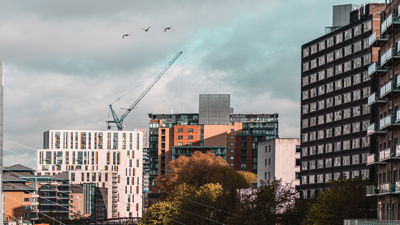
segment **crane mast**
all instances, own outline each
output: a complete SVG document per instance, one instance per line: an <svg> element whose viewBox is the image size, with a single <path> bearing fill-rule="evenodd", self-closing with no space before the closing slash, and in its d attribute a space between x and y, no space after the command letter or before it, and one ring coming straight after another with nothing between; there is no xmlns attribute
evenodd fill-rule
<svg viewBox="0 0 400 225"><path fill-rule="evenodd" d="M110 103L109 107L113 120L109 120L105 122L107 122L107 128L111 130L111 124L115 124L118 130L122 130L123 128L123 122L124 120L128 115L141 101L153 87L167 71L181 55L184 52L180 51L174 56L171 60L155 78L146 88L124 113L119 117L117 115L111 104Z"/></svg>

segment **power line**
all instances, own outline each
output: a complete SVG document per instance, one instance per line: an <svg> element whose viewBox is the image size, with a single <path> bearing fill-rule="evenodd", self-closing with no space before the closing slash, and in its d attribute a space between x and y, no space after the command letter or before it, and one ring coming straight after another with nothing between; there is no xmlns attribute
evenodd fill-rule
<svg viewBox="0 0 400 225"><path fill-rule="evenodd" d="M63 225L67 225L58 220L54 218L49 216L46 214L39 211L37 212L57 222ZM19 202L20 202L20 201L10 196L5 195L5 197L7 197L14 200L14 201Z"/></svg>

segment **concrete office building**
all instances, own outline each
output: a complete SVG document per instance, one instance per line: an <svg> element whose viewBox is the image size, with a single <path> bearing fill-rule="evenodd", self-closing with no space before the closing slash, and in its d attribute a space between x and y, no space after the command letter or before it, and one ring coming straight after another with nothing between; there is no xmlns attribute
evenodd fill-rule
<svg viewBox="0 0 400 225"><path fill-rule="evenodd" d="M270 140L269 140L258 143L258 152L257 175L257 186L261 186L262 182L272 181L275 179L281 180L283 184L290 184L294 187L299 184L299 179L296 177L299 175L300 169L299 161L300 157L300 138L275 138Z"/></svg>
<svg viewBox="0 0 400 225"><path fill-rule="evenodd" d="M301 181L298 189L303 198L314 198L321 191L327 188L329 180L336 179L342 174L349 178L361 176L364 180L370 176L370 172L366 165L368 154L370 150L370 139L366 135L366 131L370 123L370 110L367 100L371 93L371 81L368 70L370 64L377 61L377 49L371 45L369 39L380 26L380 13L384 8L384 4L367 4L349 14L349 22L329 33L302 45L301 76Z"/></svg>
<svg viewBox="0 0 400 225"><path fill-rule="evenodd" d="M153 186L153 181L156 176L165 174L168 170L168 163L182 155L188 156L192 155L194 151L211 152L225 159L231 167L237 170L251 171L257 174L257 142L264 141L269 139L278 137L278 114L235 114L230 107L230 95L224 94L213 94L207 95L200 95L199 102L199 113L161 114L149 114L150 120L149 162L150 170L150 186Z"/></svg>
<svg viewBox="0 0 400 225"><path fill-rule="evenodd" d="M142 169L143 161L142 157L144 141L146 140L147 131L137 130L132 131L108 131L86 130L52 130L44 132L44 136L43 149L37 150L37 173L41 175L52 175L64 172L68 173L71 184L78 184L95 183L97 188L107 188L107 218L128 217L142 217Z"/></svg>

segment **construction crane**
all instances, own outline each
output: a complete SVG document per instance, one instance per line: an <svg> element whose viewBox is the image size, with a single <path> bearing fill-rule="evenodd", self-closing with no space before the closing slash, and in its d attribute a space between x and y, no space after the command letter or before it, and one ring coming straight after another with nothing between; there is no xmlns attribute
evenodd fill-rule
<svg viewBox="0 0 400 225"><path fill-rule="evenodd" d="M146 88L133 103L127 110L126 108L126 112L119 117L118 117L111 104L109 106L110 111L113 118L113 120L109 120L105 122L107 122L107 128L111 130L111 124L115 124L118 130L122 130L123 128L123 124L124 120L128 115L140 102L153 87L167 71L181 55L184 52L180 51L173 58Z"/></svg>

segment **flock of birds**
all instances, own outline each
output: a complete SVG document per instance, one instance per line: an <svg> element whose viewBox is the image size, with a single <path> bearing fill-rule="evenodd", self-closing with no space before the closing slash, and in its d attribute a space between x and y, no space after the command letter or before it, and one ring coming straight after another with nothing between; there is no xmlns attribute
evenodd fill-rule
<svg viewBox="0 0 400 225"><path fill-rule="evenodd" d="M122 39L126 38L130 36L130 34L126 33L122 35ZM171 30L173 30L173 28L171 27L165 27L164 30L164 32ZM150 26L146 28L142 28L145 32L149 32L149 31L151 27L152 26Z"/></svg>

